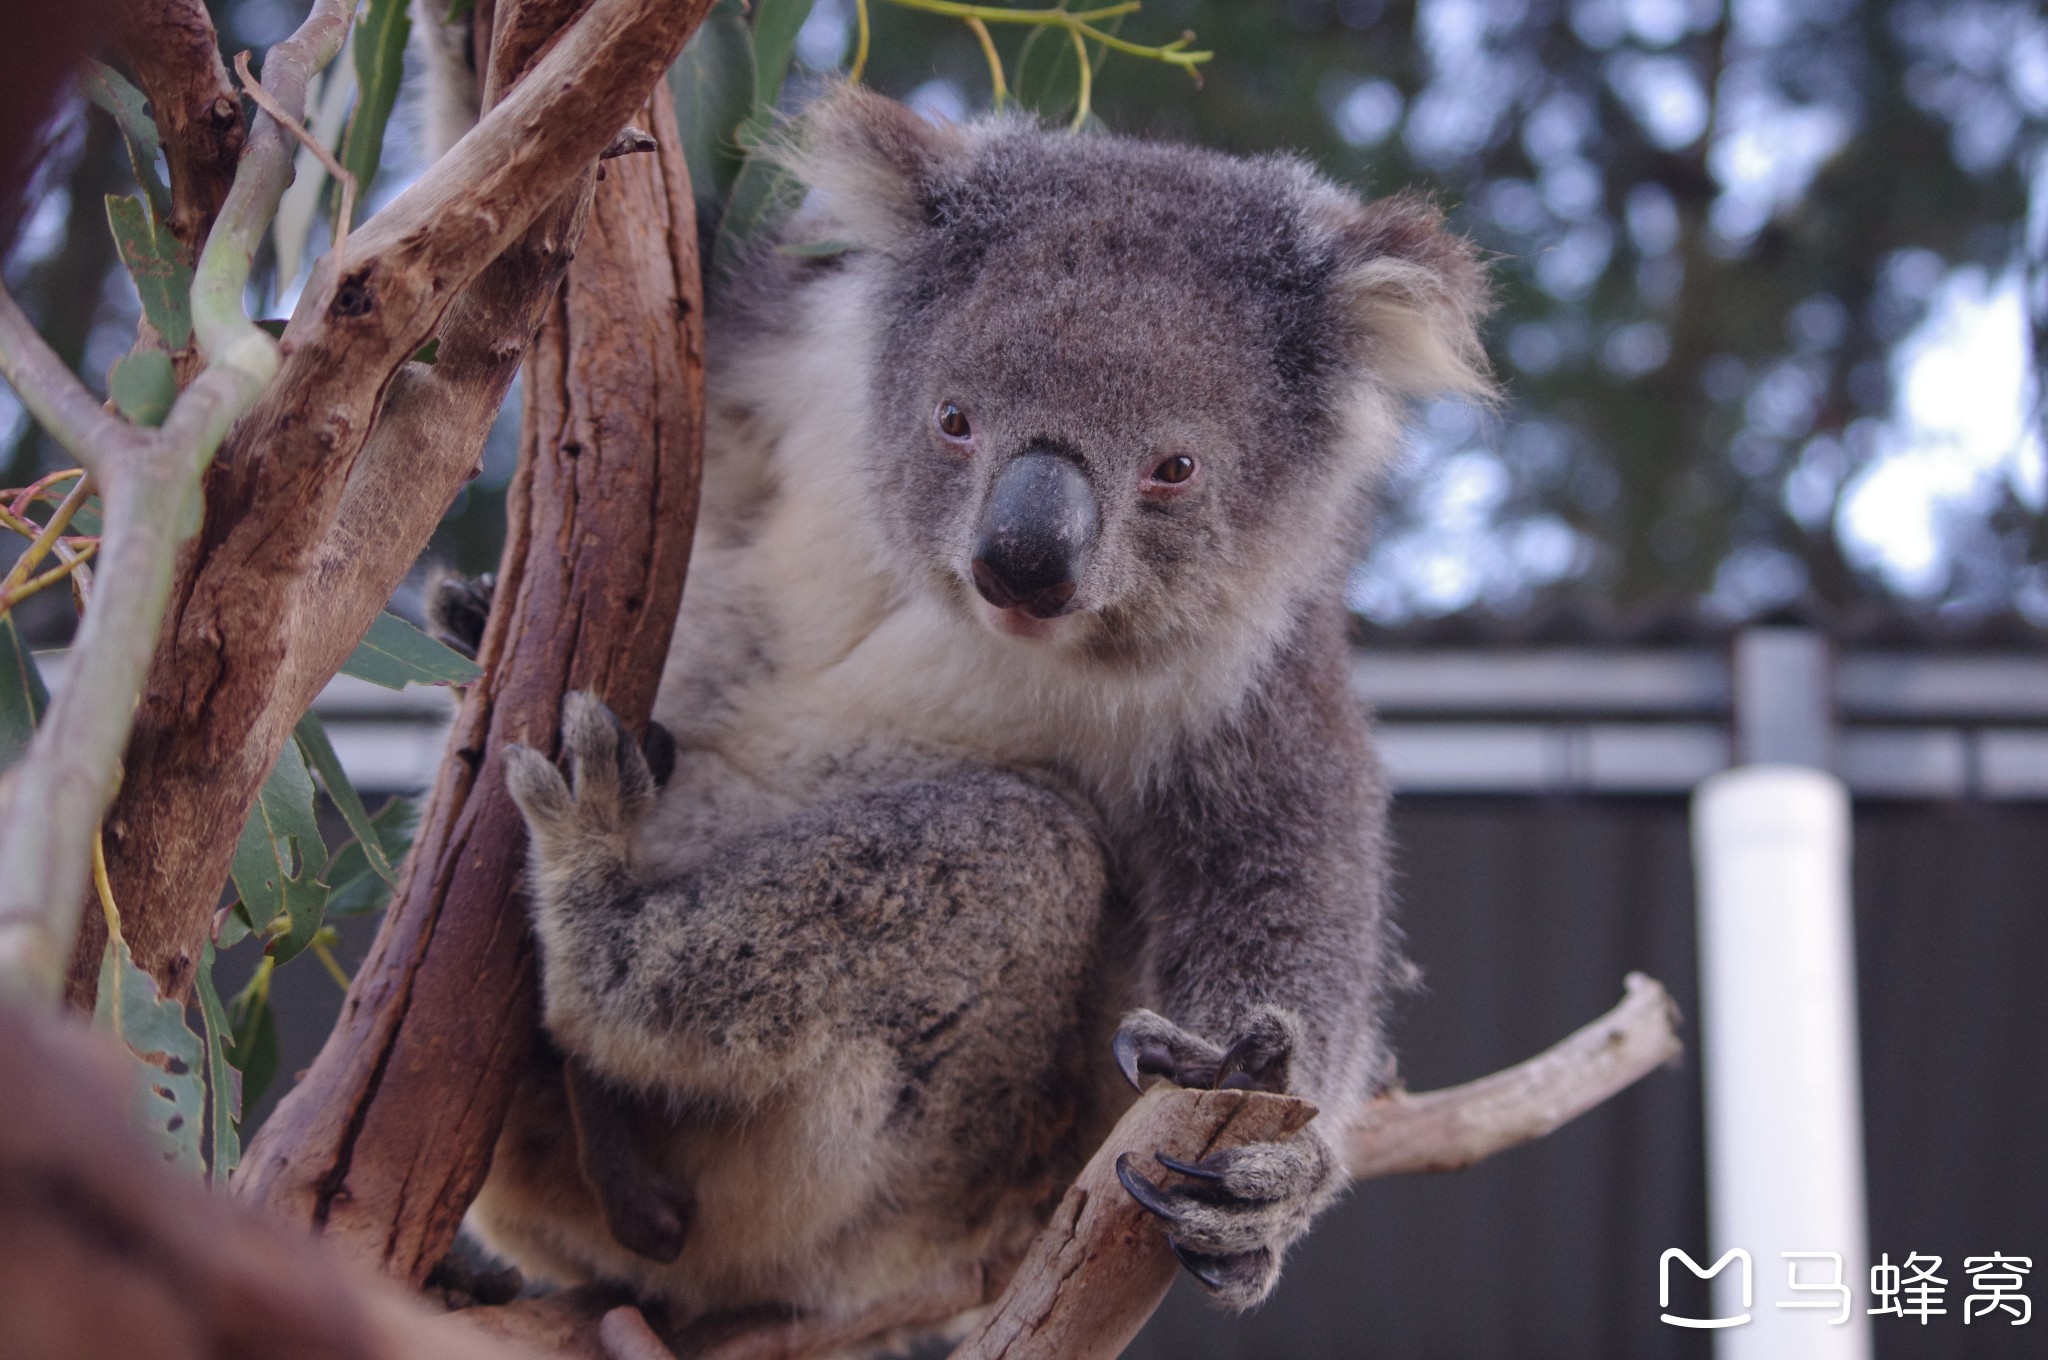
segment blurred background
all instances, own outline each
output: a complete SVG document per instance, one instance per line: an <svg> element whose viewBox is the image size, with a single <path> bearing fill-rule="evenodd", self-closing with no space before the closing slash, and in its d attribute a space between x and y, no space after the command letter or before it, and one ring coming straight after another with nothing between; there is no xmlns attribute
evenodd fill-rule
<svg viewBox="0 0 2048 1360"><path fill-rule="evenodd" d="M1417 1089L1470 1079L1526 1056L1611 1005L1629 968L1660 976L1696 1017L1695 880L1687 801L1697 781L1744 758L1744 715L1785 695L1745 689L1737 642L1765 627L1816 645L1808 758L1841 774L1854 798L1853 885L1871 1255L1943 1254L1957 1283L1964 1255L2031 1254L2048 1295L2048 846L2048 17L2029 0L1148 0L1123 33L1149 43L1192 29L1215 55L1198 89L1180 72L1112 53L1096 75L1095 112L1110 130L1299 155L1371 194L1425 186L1494 257L1502 302L1487 337L1509 401L1494 415L1451 402L1425 408L1348 585L1360 636L1359 692L1379 706L1398 797L1402 916L1425 981L1397 1027L1406 1079ZM1132 1353L1144 1356L1705 1356L1711 1338L1657 1322L1656 1257L1674 1245L1709 1260L1700 1070L1695 1056L1557 1135L1459 1176L1367 1185L1316 1231L1261 1314L1226 1321L1180 1290ZM82 110L58 122L5 266L6 283L62 355L96 385L133 340L136 304L98 205L133 182L111 122ZM988 68L965 27L876 1L869 81L939 119L971 116L989 104ZM342 688L322 705L364 791L417 789L431 773L439 701ZM469 571L495 564L516 425L516 396L432 552ZM2041 1355L2033 1329L1966 1325L1952 1312L1926 1326L1874 1319L1877 1355ZM339 994L309 967L277 993L287 1075L310 1058ZM304 13L300 0L218 0L212 7L230 52L282 38ZM811 84L845 67L853 41L851 0L818 0L797 47ZM0 389L0 485L23 485L56 454ZM370 201L386 200L422 169L417 113L402 102ZM304 275L263 260L256 308L284 316ZM36 646L62 645L69 609L19 610Z"/></svg>

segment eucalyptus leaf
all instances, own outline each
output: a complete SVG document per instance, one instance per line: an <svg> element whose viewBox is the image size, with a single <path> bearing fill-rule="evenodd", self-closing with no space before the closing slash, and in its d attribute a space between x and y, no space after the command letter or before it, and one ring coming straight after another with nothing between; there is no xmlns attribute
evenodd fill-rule
<svg viewBox="0 0 2048 1360"><path fill-rule="evenodd" d="M357 838L370 870L388 884L395 884L395 874L391 864L385 857L370 815L349 780L319 718L310 709L294 728L296 742L333 803Z"/></svg>
<svg viewBox="0 0 2048 1360"><path fill-rule="evenodd" d="M10 613L0 616L0 769L11 767L24 754L49 703L49 694L32 655L21 638Z"/></svg>
<svg viewBox="0 0 2048 1360"><path fill-rule="evenodd" d="M109 375L109 392L120 412L135 424L150 427L160 426L177 396L175 373L169 353L154 347L134 349L115 363Z"/></svg>
<svg viewBox="0 0 2048 1360"><path fill-rule="evenodd" d="M831 258L846 254L856 249L853 243L837 239L827 239L821 241L801 243L784 243L776 247L777 253L800 258Z"/></svg>
<svg viewBox="0 0 2048 1360"><path fill-rule="evenodd" d="M111 1032L130 1053L142 1124L166 1161L203 1172L202 1131L205 1096L203 1072L204 1045L185 1023L184 1007L163 997L154 978L136 964L116 922L110 922L99 978L95 1025Z"/></svg>
<svg viewBox="0 0 2048 1360"><path fill-rule="evenodd" d="M318 928L324 909L327 888L317 880L327 866L327 854L317 826L312 778L297 741L287 742L262 788L236 846L230 872L250 924L270 939L269 952L280 964L302 950Z"/></svg>
<svg viewBox="0 0 2048 1360"><path fill-rule="evenodd" d="M404 55L411 28L408 0L370 0L355 30L353 45L358 98L344 135L339 160L356 179L358 210L367 198L378 170L387 127L403 74Z"/></svg>
<svg viewBox="0 0 2048 1360"><path fill-rule="evenodd" d="M753 116L756 103L756 68L752 33L741 0L718 0L669 72L669 86L675 102L683 149L696 198L720 203L727 197L740 173L743 157L739 131Z"/></svg>
<svg viewBox="0 0 2048 1360"><path fill-rule="evenodd" d="M112 115L122 135L136 181L148 196L155 221L162 222L168 209L168 193L155 165L161 150L160 132L149 114L145 95L117 71L101 62L87 60L80 73L80 88L90 102Z"/></svg>
<svg viewBox="0 0 2048 1360"><path fill-rule="evenodd" d="M765 230L800 203L805 189L780 163L762 156L750 156L735 184L715 236L712 254L712 269L717 277L731 278Z"/></svg>
<svg viewBox="0 0 2048 1360"><path fill-rule="evenodd" d="M210 1179L217 1185L224 1185L240 1161L239 1124L242 1117L242 1075L229 1060L226 1050L234 1044L231 1026L212 977L217 953L211 941L203 943L200 965L196 978L196 990L203 1024L206 1060L206 1083L210 1095L209 1122L209 1153Z"/></svg>
<svg viewBox="0 0 2048 1360"><path fill-rule="evenodd" d="M364 847L367 838L359 838L342 847L332 858L326 879L331 891L327 913L330 918L369 915L383 910L388 905L394 887L371 870ZM393 798L370 819L376 839L388 863L400 864L410 849L417 827L421 807L413 799Z"/></svg>
<svg viewBox="0 0 2048 1360"><path fill-rule="evenodd" d="M136 285L145 316L171 350L181 350L191 342L190 301L192 273L179 257L174 238L157 232L142 199L109 194L106 199L107 217L121 257Z"/></svg>
<svg viewBox="0 0 2048 1360"><path fill-rule="evenodd" d="M244 1110L252 1110L259 1104L280 1067L280 1045L274 1013L269 1002L269 985L275 966L267 957L259 965L249 984L231 1002L229 1008L234 1048L234 1059L241 1071L241 1097Z"/></svg>
<svg viewBox="0 0 2048 1360"><path fill-rule="evenodd" d="M482 676L482 668L392 613L380 614L350 657L341 665L342 672L393 690L401 690L409 683L466 685Z"/></svg>
<svg viewBox="0 0 2048 1360"><path fill-rule="evenodd" d="M773 126L773 117L792 58L798 34L813 9L814 0L756 0L752 30L753 51L755 68L753 110L748 122L746 141L753 145Z"/></svg>

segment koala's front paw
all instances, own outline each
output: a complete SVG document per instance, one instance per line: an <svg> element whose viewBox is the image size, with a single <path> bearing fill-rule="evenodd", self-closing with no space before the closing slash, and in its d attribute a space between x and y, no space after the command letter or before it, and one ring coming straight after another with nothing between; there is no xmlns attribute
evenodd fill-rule
<svg viewBox="0 0 2048 1360"><path fill-rule="evenodd" d="M1170 1247L1186 1269L1222 1304L1235 1309L1251 1308L1271 1292L1286 1248L1306 1231L1310 1220L1342 1184L1343 1171L1334 1151L1313 1126L1288 1140L1219 1151L1191 1164L1157 1153L1152 1160L1173 1178L1164 1184L1154 1182L1129 1153L1118 1159L1117 1176L1136 1202L1164 1222ZM1300 1019L1276 1007L1253 1011L1227 1048L1198 1036L1149 1011L1132 1012L1115 1036L1114 1053L1125 1076L1136 1086L1142 1073L1159 1075L1185 1087L1289 1092L1292 1063L1301 1038Z"/></svg>
<svg viewBox="0 0 2048 1360"><path fill-rule="evenodd" d="M504 760L507 787L526 820L536 851L546 860L598 843L616 851L616 842L629 836L654 800L655 780L641 749L606 705L589 693L577 691L565 697L562 714L562 748L569 779L539 752L519 744L506 749Z"/></svg>
<svg viewBox="0 0 2048 1360"><path fill-rule="evenodd" d="M494 599L495 576L487 573L471 579L444 567L436 567L429 575L424 592L425 612L429 635L473 660L477 657Z"/></svg>
<svg viewBox="0 0 2048 1360"><path fill-rule="evenodd" d="M1195 1089L1247 1089L1289 1093L1292 1059L1302 1035L1299 1018L1277 1007L1260 1007L1250 1014L1227 1049L1191 1032L1153 1012L1139 1009L1126 1016L1114 1039L1113 1051L1120 1069L1134 1088L1141 1089L1140 1075L1161 1075L1179 1086Z"/></svg>

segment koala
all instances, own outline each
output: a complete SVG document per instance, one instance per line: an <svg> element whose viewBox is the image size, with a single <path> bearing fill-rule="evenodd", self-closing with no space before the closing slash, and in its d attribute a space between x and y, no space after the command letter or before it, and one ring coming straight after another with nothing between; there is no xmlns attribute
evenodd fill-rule
<svg viewBox="0 0 2048 1360"><path fill-rule="evenodd" d="M596 697L571 694L562 711L560 766L532 748L506 751L506 780L529 828L532 908L552 1045L518 1095L469 1225L488 1248L536 1277L623 1285L684 1329L756 1314L847 1317L948 1268L1014 1261L1143 1079L1302 1095L1321 1113L1296 1137L1185 1161L1128 1159L1119 1174L1191 1274L1222 1305L1245 1309L1269 1294L1288 1248L1346 1183L1341 1133L1391 1069L1382 1016L1402 974L1387 904L1386 790L1349 677L1344 583L1374 489L1416 398L1489 391L1478 331L1488 292L1478 255L1419 197L1363 201L1294 160L1052 131L1015 117L939 126L876 94L842 87L812 105L785 154L807 193L775 238L711 292L704 497L687 589L656 704L661 772Z"/></svg>

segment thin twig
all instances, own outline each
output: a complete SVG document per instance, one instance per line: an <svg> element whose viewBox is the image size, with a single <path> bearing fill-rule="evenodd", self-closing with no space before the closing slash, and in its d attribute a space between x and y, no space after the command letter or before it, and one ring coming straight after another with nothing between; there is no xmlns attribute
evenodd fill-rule
<svg viewBox="0 0 2048 1360"><path fill-rule="evenodd" d="M82 477L58 506L4 578L0 580L0 598L10 596L50 551L78 511L93 493L90 474ZM0 604L0 610L11 607L11 603Z"/></svg>
<svg viewBox="0 0 2048 1360"><path fill-rule="evenodd" d="M1007 101L1007 88L1004 67L985 22L978 16L968 16L964 21L979 43L990 71L992 90L992 104L994 111L1001 113Z"/></svg>
<svg viewBox="0 0 2048 1360"><path fill-rule="evenodd" d="M340 190L340 208L332 248L338 251L345 245L352 221L357 188L355 176L343 166L333 153L298 120L290 116L251 73L249 65L250 52L244 50L235 57L235 70L251 100L318 159Z"/></svg>
<svg viewBox="0 0 2048 1360"><path fill-rule="evenodd" d="M88 548L80 552L70 553L59 550L60 565L23 583L10 587L0 594L0 615L4 615L21 603L49 586L68 579L88 562L92 555L92 549Z"/></svg>
<svg viewBox="0 0 2048 1360"><path fill-rule="evenodd" d="M1077 132L1084 128L1092 106L1092 88L1093 66L1080 26L1068 28L1077 62L1079 84L1075 115L1071 124L1071 130Z"/></svg>
<svg viewBox="0 0 2048 1360"><path fill-rule="evenodd" d="M871 35L867 0L855 0L857 34L856 51L848 73L848 81L856 85L861 81L869 55Z"/></svg>

